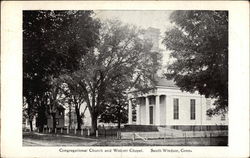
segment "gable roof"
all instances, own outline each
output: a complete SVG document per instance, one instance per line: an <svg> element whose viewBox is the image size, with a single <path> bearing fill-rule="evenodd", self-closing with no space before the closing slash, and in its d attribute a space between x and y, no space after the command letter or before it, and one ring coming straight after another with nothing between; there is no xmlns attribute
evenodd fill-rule
<svg viewBox="0 0 250 158"><path fill-rule="evenodd" d="M163 77L160 77L156 75L154 77L154 81L155 81L152 88L165 88L176 89L180 89L175 83L173 80L169 80ZM129 93L140 92L140 90L136 89L131 90L126 92Z"/></svg>
<svg viewBox="0 0 250 158"><path fill-rule="evenodd" d="M157 77L156 80L156 86L164 87L177 88L178 88L178 87L173 80L169 80L165 78L161 77Z"/></svg>

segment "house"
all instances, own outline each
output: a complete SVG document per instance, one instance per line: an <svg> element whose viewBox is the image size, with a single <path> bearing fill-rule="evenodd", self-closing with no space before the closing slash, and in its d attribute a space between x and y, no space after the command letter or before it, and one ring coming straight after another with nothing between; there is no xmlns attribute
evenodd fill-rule
<svg viewBox="0 0 250 158"><path fill-rule="evenodd" d="M23 130L27 130L30 129L30 123L28 117L23 116L22 121L22 128ZM37 129L36 124L36 117L33 117L32 122L32 126L33 130L36 130Z"/></svg>
<svg viewBox="0 0 250 158"><path fill-rule="evenodd" d="M227 114L219 116L208 117L207 110L213 106L213 99L207 98L197 92L193 93L184 92L180 90L180 88L176 86L174 82L163 78L158 78L157 83L154 90L152 90L146 94L142 94L133 92L129 93L128 118L128 125L145 125L168 126L173 126L181 128L184 126L188 127L201 126L207 126L228 125ZM136 100L135 107L131 105L135 102L132 100Z"/></svg>
<svg viewBox="0 0 250 158"><path fill-rule="evenodd" d="M56 121L56 128L63 128L65 125L65 119L64 121L65 117L64 119L65 113L65 108L62 106L58 106L57 108L55 117ZM47 115L47 127L49 128L53 128L53 120L51 115Z"/></svg>

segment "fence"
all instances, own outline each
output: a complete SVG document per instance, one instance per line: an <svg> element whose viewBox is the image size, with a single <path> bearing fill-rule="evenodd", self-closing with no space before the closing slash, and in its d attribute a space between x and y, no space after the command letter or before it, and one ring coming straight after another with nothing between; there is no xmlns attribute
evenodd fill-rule
<svg viewBox="0 0 250 158"><path fill-rule="evenodd" d="M120 139L121 135L121 130L116 128L110 129L102 128L98 128L97 132L96 130L96 135L91 135L90 130L89 128L81 129L79 129L79 130L75 128L76 129L62 128L56 128L53 132L52 128L44 128L41 130L38 129L34 130L34 131L47 134L56 134L61 135L59 134L66 135L78 136L91 137L105 138L114 139ZM26 129L26 130L23 131L31 131Z"/></svg>
<svg viewBox="0 0 250 158"><path fill-rule="evenodd" d="M90 129L85 128L80 130L75 129L63 128L58 128L54 130L53 132L51 128L43 128L42 131L36 130L38 132L45 133L64 134L77 136L92 137L100 138L117 139L133 139L131 140L140 139L144 140L151 139L159 139L180 138L204 138L219 137L223 137L228 136L228 131L226 130L206 131L185 131L168 129L164 131L164 128L154 132L124 132L125 130L122 131L121 129L113 128L100 128L96 131L96 135L90 135Z"/></svg>
<svg viewBox="0 0 250 158"><path fill-rule="evenodd" d="M228 135L228 131L184 131L180 132L122 132L121 135L121 139L142 139L140 138L149 139L161 139L178 138L202 138L219 137L227 137Z"/></svg>

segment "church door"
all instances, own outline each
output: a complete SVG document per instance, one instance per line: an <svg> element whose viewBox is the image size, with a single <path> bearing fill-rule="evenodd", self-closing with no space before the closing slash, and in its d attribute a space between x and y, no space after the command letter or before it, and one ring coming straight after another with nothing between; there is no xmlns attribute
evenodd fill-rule
<svg viewBox="0 0 250 158"><path fill-rule="evenodd" d="M149 110L150 116L149 114L150 120L150 124L153 124L153 106L148 107L150 108Z"/></svg>

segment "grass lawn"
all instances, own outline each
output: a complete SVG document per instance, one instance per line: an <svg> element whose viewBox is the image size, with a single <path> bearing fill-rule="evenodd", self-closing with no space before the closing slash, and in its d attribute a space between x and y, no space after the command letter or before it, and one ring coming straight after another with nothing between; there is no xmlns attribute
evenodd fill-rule
<svg viewBox="0 0 250 158"><path fill-rule="evenodd" d="M146 141L140 140L134 140L136 141L129 140L125 140L98 138L93 138L81 137L64 135L46 134L34 133L24 132L23 135L23 146L185 146L226 146L228 142L228 138L226 137L208 138L187 138L185 141L185 138L181 138L161 139L154 139Z"/></svg>

